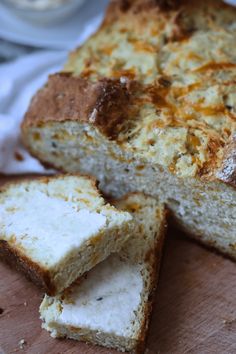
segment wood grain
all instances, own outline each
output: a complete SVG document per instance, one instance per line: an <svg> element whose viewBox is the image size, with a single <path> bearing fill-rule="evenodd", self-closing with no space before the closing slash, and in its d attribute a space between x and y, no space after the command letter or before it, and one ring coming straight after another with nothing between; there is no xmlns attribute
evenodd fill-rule
<svg viewBox="0 0 236 354"><path fill-rule="evenodd" d="M235 263L202 247L186 238L179 232L170 229L167 236L158 288L148 339L146 354L178 353L207 354L236 354L236 267ZM21 274L11 269L6 265L0 262L0 354L23 353L38 354L112 354L118 352L112 350L91 346L70 340L53 340L46 331L41 329L38 310L43 294ZM19 342L21 338L25 340L25 344L21 350Z"/></svg>

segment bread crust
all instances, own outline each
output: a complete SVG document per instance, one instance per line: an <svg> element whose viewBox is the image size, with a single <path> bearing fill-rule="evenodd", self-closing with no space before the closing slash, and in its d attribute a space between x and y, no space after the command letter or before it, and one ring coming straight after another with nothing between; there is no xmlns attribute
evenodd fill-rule
<svg viewBox="0 0 236 354"><path fill-rule="evenodd" d="M50 75L47 84L33 98L31 102L22 125L23 130L33 125L40 125L50 121L59 122L67 120L85 122L92 124L100 130L106 137L113 138L118 135L120 129L114 129L114 126L119 127L125 118L125 113L129 100L130 96L128 91L126 85L115 79L102 79L95 83L83 78L74 76L69 73L57 73L59 74Z"/></svg>
<svg viewBox="0 0 236 354"><path fill-rule="evenodd" d="M156 242L152 250L146 254L146 259L149 264L150 270L151 271L150 276L151 281L149 287L146 291L150 294L144 310L143 320L141 326L137 343L135 350L135 354L143 354L145 350L149 326L150 321L155 298L155 294L159 276L163 251L164 241L166 235L167 229L167 223L168 209L163 210L162 220L159 231L159 236L155 238ZM124 202L133 196L139 196L140 194L145 197L152 197L147 194L138 192L130 192L119 199L111 199L110 202L115 203Z"/></svg>
<svg viewBox="0 0 236 354"><path fill-rule="evenodd" d="M47 176L43 175L37 175L29 177L27 174L27 176L23 176L21 177L22 183L25 183L35 181L39 181L43 183L47 184L52 176L53 176L54 180L57 179L62 179L67 176L83 177L91 181L93 187L97 189L99 194L102 195L101 191L98 188L98 182L95 177L92 176L87 174L79 173L62 173L64 174L50 175ZM1 198L1 193L5 192L9 187L13 185L17 185L19 182L19 180L14 180L10 181L4 182L4 184L0 186L0 196Z"/></svg>
<svg viewBox="0 0 236 354"><path fill-rule="evenodd" d="M156 239L156 243L154 248L152 251L152 260L153 262L151 266L152 268L152 272L150 276L151 280L150 286L148 290L149 294L148 304L146 304L145 313L143 318L143 322L141 328L136 349L136 354L143 354L145 349L150 320L151 320L152 309L154 304L154 298L160 271L163 246L166 233L167 229L167 223L166 219L167 215L167 211L165 210L163 211L164 215L160 228L160 236Z"/></svg>
<svg viewBox="0 0 236 354"><path fill-rule="evenodd" d="M0 240L0 258L6 263L12 267L16 268L20 271L24 273L28 279L32 280L35 284L48 294L51 295L55 295L55 287L51 280L50 274L48 270L47 270L35 263L24 255L20 253L20 251L11 246L8 242L4 240Z"/></svg>

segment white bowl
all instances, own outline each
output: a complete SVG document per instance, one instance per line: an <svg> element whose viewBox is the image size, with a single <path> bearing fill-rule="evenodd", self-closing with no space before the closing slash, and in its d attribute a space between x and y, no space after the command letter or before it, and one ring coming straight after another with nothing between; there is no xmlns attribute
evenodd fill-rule
<svg viewBox="0 0 236 354"><path fill-rule="evenodd" d="M55 23L61 22L65 20L74 14L77 10L84 2L86 0L36 0L32 1L24 0L4 0L4 4L13 12L18 16L32 23L42 25L52 25Z"/></svg>

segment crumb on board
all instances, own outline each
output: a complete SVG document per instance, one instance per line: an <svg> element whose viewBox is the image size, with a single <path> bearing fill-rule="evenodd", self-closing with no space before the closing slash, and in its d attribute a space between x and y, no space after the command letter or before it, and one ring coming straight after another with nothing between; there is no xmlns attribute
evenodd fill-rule
<svg viewBox="0 0 236 354"><path fill-rule="evenodd" d="M224 318L226 319L222 319L224 320L222 321L224 325L228 326L227 325L229 326L233 324L234 321L235 323L236 319L234 318Z"/></svg>
<svg viewBox="0 0 236 354"><path fill-rule="evenodd" d="M25 344L26 346L26 341L23 339L21 339L18 344L19 344L19 348L22 349L24 349Z"/></svg>

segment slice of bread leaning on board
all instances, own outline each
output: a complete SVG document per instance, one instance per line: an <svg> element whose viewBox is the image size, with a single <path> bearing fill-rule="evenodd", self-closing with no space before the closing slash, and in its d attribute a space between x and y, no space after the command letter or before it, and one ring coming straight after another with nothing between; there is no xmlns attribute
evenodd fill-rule
<svg viewBox="0 0 236 354"><path fill-rule="evenodd" d="M134 353L143 353L145 349L145 341L147 334L161 259L162 247L164 238L165 212L163 205L153 198L139 193L133 193L113 202L116 208L127 211L132 214L136 227L136 233L124 245L120 252L112 255L91 270L84 279L80 279L58 296L51 297L46 294L40 308L40 316L43 322L42 327L51 332L51 337L66 337L74 339Z"/></svg>

